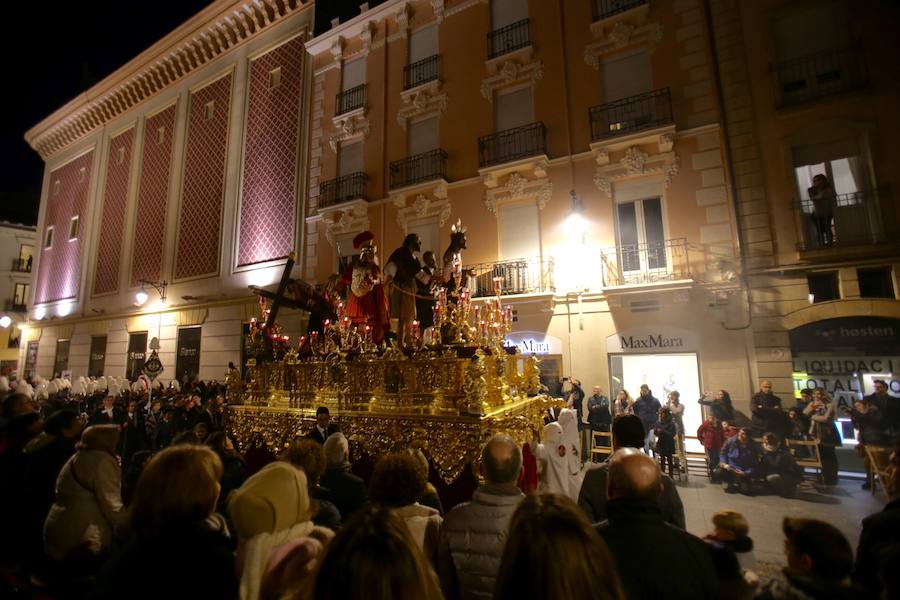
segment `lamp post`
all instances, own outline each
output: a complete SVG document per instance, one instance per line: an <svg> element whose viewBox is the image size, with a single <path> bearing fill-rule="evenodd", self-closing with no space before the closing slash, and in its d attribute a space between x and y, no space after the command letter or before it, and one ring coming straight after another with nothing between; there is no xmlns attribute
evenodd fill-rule
<svg viewBox="0 0 900 600"><path fill-rule="evenodd" d="M148 300L149 296L145 289L145 286L149 286L155 289L158 293L162 304L166 304L166 291L168 283L164 280L160 282L156 282L145 280L140 280L139 282L141 286L140 290L135 295L136 304L139 306L143 306Z"/></svg>

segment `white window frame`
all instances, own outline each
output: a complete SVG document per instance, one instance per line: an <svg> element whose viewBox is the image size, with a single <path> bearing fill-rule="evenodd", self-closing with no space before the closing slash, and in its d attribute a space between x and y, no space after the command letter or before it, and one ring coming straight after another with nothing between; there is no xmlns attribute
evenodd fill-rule
<svg viewBox="0 0 900 600"><path fill-rule="evenodd" d="M69 234L68 241L73 241L77 240L80 232L80 215L76 215L70 218Z"/></svg>
<svg viewBox="0 0 900 600"><path fill-rule="evenodd" d="M46 227L44 238L44 249L49 250L53 248L53 244L55 235L55 225L51 225Z"/></svg>

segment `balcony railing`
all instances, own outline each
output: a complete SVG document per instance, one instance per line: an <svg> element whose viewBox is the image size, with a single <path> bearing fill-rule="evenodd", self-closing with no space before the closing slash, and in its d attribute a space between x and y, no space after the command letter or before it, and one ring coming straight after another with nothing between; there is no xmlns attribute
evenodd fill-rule
<svg viewBox="0 0 900 600"><path fill-rule="evenodd" d="M4 303L4 310L8 312L27 312L27 307L24 303L20 304L13 300L6 300Z"/></svg>
<svg viewBox="0 0 900 600"><path fill-rule="evenodd" d="M601 259L603 287L610 287L658 283L668 281L690 279L691 275L688 257L688 244L686 238L677 238L657 242L623 245L601 250Z"/></svg>
<svg viewBox="0 0 900 600"><path fill-rule="evenodd" d="M320 185L318 201L318 208L324 208L345 202L358 199L368 200L367 193L367 184L368 178L366 174L361 172L354 173L323 182Z"/></svg>
<svg viewBox="0 0 900 600"><path fill-rule="evenodd" d="M858 46L829 50L779 63L773 69L775 77L779 106L788 106L825 96L846 92L866 86L869 82L862 54Z"/></svg>
<svg viewBox="0 0 900 600"><path fill-rule="evenodd" d="M29 258L19 258L13 259L12 271L17 272L30 273L32 269L32 260L29 256Z"/></svg>
<svg viewBox="0 0 900 600"><path fill-rule="evenodd" d="M404 91L431 81L437 80L440 75L440 55L436 54L412 63L404 67Z"/></svg>
<svg viewBox="0 0 900 600"><path fill-rule="evenodd" d="M504 163L523 158L546 154L546 126L541 122L536 122L531 124L490 134L479 138L479 166L484 167Z"/></svg>
<svg viewBox="0 0 900 600"><path fill-rule="evenodd" d="M647 3L648 0L592 0L593 21L596 22L610 17L617 14Z"/></svg>
<svg viewBox="0 0 900 600"><path fill-rule="evenodd" d="M554 266L552 257L529 257L524 258L477 264L464 267L464 272L474 273L468 277L467 286L473 297L486 297L495 295L494 278L501 277L501 295L512 295L555 292L554 275Z"/></svg>
<svg viewBox="0 0 900 600"><path fill-rule="evenodd" d="M794 203L799 220L801 232L798 250L803 251L831 248L844 248L851 246L871 245L896 242L900 233L900 221L897 208L888 189L866 191L837 195L831 206L823 205L816 206L812 200L805 199Z"/></svg>
<svg viewBox="0 0 900 600"><path fill-rule="evenodd" d="M390 175L390 188L394 189L429 181L433 181L441 178L446 179L447 153L439 148L427 152L391 162L389 167Z"/></svg>
<svg viewBox="0 0 900 600"><path fill-rule="evenodd" d="M529 25L530 19L526 18L519 21L490 32L487 35L488 49L488 59L492 59L525 47L530 46Z"/></svg>
<svg viewBox="0 0 900 600"><path fill-rule="evenodd" d="M589 108L589 115L592 140L597 141L612 138L662 126L673 123L673 117L670 92L669 88L664 88L625 98Z"/></svg>
<svg viewBox="0 0 900 600"><path fill-rule="evenodd" d="M366 101L366 83L341 92L336 95L335 115L340 115L354 110L363 107Z"/></svg>

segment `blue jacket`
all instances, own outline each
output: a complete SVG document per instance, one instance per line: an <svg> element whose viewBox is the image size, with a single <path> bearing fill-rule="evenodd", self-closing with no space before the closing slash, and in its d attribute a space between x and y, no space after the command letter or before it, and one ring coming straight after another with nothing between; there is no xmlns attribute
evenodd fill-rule
<svg viewBox="0 0 900 600"><path fill-rule="evenodd" d="M755 475L759 468L759 454L757 449L753 443L748 440L747 444L743 447L739 444L737 435L726 441L720 452L720 463L728 465L734 468L739 469L748 475Z"/></svg>

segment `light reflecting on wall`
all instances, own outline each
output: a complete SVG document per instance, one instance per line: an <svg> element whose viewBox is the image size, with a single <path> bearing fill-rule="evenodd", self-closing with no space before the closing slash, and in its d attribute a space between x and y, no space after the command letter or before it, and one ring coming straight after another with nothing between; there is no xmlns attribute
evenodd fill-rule
<svg viewBox="0 0 900 600"><path fill-rule="evenodd" d="M275 268L270 267L251 270L244 273L246 280L246 285L250 286L263 287L271 285L278 281L282 269L281 267Z"/></svg>
<svg viewBox="0 0 900 600"><path fill-rule="evenodd" d="M38 320L43 319L46 315L46 307L43 305L38 305L34 310L34 318Z"/></svg>
<svg viewBox="0 0 900 600"><path fill-rule="evenodd" d="M71 314L74 307L74 302L70 301L66 301L59 304L56 309L56 312L59 317L63 318Z"/></svg>

